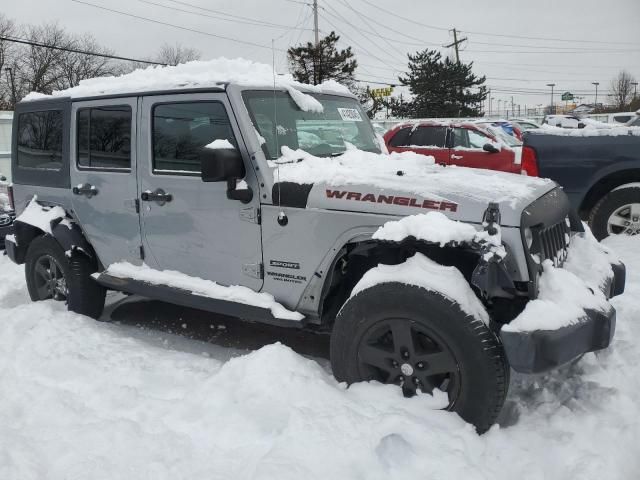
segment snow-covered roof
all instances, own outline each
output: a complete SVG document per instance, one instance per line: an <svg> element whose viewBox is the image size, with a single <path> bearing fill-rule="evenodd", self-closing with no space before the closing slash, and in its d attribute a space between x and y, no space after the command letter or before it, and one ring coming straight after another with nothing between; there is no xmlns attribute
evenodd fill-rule
<svg viewBox="0 0 640 480"><path fill-rule="evenodd" d="M326 81L319 85L309 85L296 82L291 75L275 75L271 66L240 58L232 59L222 57L213 60L189 62L175 66L151 66L118 76L98 77L81 81L79 85L65 90L55 91L50 95L34 92L29 93L22 101L67 97L77 98L119 94L182 89L207 88L219 87L230 83L244 86L273 88L284 89L300 89L318 93L327 93L350 94L349 89L333 80Z"/></svg>

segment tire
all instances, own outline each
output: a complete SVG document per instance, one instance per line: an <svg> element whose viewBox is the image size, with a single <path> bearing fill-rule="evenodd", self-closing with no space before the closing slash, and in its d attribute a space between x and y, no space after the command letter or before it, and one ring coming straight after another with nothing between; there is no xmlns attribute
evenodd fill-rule
<svg viewBox="0 0 640 480"><path fill-rule="evenodd" d="M66 302L68 310L97 319L102 314L104 307L106 290L91 278L91 274L97 270L90 259L79 253L74 253L68 258L58 242L50 234L35 238L30 244L26 257L25 273L28 290L32 301L38 301L52 299ZM44 277L47 273L58 277L57 281L53 279L46 286Z"/></svg>
<svg viewBox="0 0 640 480"><path fill-rule="evenodd" d="M640 187L626 187L617 190L611 191L598 202L591 211L588 220L590 226L594 235L599 241L610 235L636 235L640 234ZM609 224L610 221L617 223L611 226ZM630 225L624 225L624 221L628 221ZM633 213L630 211L633 205Z"/></svg>
<svg viewBox="0 0 640 480"><path fill-rule="evenodd" d="M474 425L479 433L485 433L496 420L508 392L510 370L500 341L485 323L463 312L457 303L438 293L414 286L394 282L377 285L360 292L345 303L338 315L332 332L330 349L333 372L337 380L350 383L373 380L389 383L401 384L405 395L410 396L418 389L428 392L437 387L445 390L449 396L448 410L456 412L466 421ZM398 348L407 350L399 339L404 337L411 346L411 352L402 352L402 361L398 355ZM382 350L384 359L376 357ZM406 336L407 327L411 333Z"/></svg>

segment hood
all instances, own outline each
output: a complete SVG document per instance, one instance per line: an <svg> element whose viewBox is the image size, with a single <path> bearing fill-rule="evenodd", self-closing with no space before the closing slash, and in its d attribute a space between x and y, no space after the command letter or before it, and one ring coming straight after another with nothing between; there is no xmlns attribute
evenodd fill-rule
<svg viewBox="0 0 640 480"><path fill-rule="evenodd" d="M525 207L557 186L553 181L538 178L487 170L437 165L432 157L410 152L379 154L350 149L342 155L334 158L315 157L301 150L292 150L283 146L283 156L270 165L278 171L273 177L278 178L281 186L280 192L301 191L290 186L298 185L307 193L306 204L307 208L317 208L401 216L440 210L451 219L477 223L482 221L483 214L490 202L499 203L502 218L502 224L506 226L519 226L521 214Z"/></svg>

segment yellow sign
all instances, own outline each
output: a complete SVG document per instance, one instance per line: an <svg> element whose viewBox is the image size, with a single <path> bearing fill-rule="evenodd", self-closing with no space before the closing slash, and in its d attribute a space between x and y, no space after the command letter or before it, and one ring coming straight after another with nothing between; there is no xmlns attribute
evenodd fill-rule
<svg viewBox="0 0 640 480"><path fill-rule="evenodd" d="M393 91L393 87L390 86L390 87L371 89L371 95L374 97L386 97L391 96L391 95Z"/></svg>

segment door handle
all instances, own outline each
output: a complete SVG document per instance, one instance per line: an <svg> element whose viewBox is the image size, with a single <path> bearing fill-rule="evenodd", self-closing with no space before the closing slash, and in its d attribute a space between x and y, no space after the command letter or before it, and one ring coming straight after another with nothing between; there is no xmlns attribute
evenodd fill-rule
<svg viewBox="0 0 640 480"><path fill-rule="evenodd" d="M90 198L98 194L98 189L94 186L90 184L86 183L85 184L81 184L74 187L72 189L73 194L78 195L84 195Z"/></svg>
<svg viewBox="0 0 640 480"><path fill-rule="evenodd" d="M451 157L454 161L455 160L463 159L463 156L460 156L453 154L452 153Z"/></svg>
<svg viewBox="0 0 640 480"><path fill-rule="evenodd" d="M163 206L166 202L171 202L173 198L172 194L166 193L163 189L159 188L152 192L149 190L142 192L141 197L141 201L152 201L157 203L158 205Z"/></svg>

